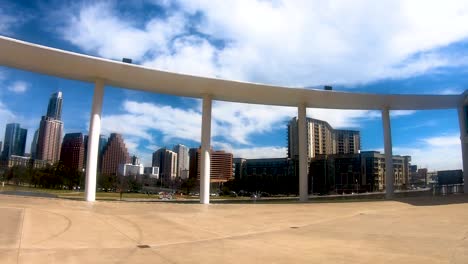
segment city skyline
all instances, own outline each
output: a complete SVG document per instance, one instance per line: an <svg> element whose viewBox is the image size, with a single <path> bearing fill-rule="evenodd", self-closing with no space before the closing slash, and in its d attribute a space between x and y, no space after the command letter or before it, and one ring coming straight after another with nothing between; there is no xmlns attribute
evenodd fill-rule
<svg viewBox="0 0 468 264"><path fill-rule="evenodd" d="M307 117L307 130L309 146L308 148L309 158L313 158L317 155L330 154L346 154L359 153L361 144L360 131L353 130L337 129L331 127L328 121ZM64 137L59 140L53 140L61 144L53 144L47 155L57 157L53 159L45 159L45 161L55 162L59 160L73 163L67 159L74 159L76 164L69 167L80 167L84 168L86 164L87 148L87 135L80 132L64 133ZM175 143L171 151L166 146L155 149L150 160L143 164L160 167L155 162L155 154L161 151L175 154L175 159L169 163L175 163L177 168L170 168L176 172L171 172L171 178L177 177L188 178L189 162L189 149L198 149L198 147L194 148L189 148L181 143ZM62 134L64 123L59 119L55 118L61 118L62 103L63 101L61 90L50 95L46 116L42 116L40 124L33 137L38 137L42 124L52 122L53 127L47 129L53 132L56 130ZM113 169L105 169L108 174L120 165L129 163L130 157L140 159L136 154L128 152L128 146L120 133L111 132L109 137L100 134L99 141L99 151L98 170L101 171L102 157L110 139L117 139L119 148L124 148L127 158L120 158L126 161L120 164L114 162L115 156L106 158L111 161ZM287 144L287 156L267 157L271 159L296 158L297 154L297 117L294 117L286 123L286 133L288 137ZM72 138L81 135L81 154L67 153L70 157L61 154L65 146L63 143L67 143L68 137ZM16 130L20 131L24 142L20 148L25 149L25 140L27 133L27 129L20 128L20 124L15 123L11 123L6 126L8 133L8 127L15 126ZM32 152L28 154L24 149L21 155L30 154L29 156L41 160L39 157L34 157ZM181 170L186 170L186 174L182 177ZM238 156L232 158L246 159L246 157ZM347 139L341 138L344 136L351 136L352 138ZM423 168L422 164L413 163L413 164ZM221 149L214 152L225 152L226 150ZM4 142L7 142L7 133L5 135ZM31 151L34 145L34 138L31 146ZM321 138L324 143L317 143ZM68 146L65 148L72 148L77 146ZM55 132L52 137L56 139ZM83 161L76 161L77 158ZM291 156L291 152L296 154ZM180 157L179 153L184 153ZM160 160L165 160L161 156ZM52 126L48 123L47 127Z"/></svg>
<svg viewBox="0 0 468 264"><path fill-rule="evenodd" d="M457 55L466 52L466 33L458 27L463 21L454 22L446 17L467 18L462 7L450 9L442 4L430 4L431 10L446 10L412 21L398 19L399 10L414 11L414 7L403 2L391 6L383 13L376 12L374 16L364 18L356 15L359 7L348 6L345 13L324 7L332 16L316 20L302 12L315 9L305 3L285 3L275 6L265 2L256 2L252 8L270 16L283 26L292 9L298 13L294 16L308 18L302 22L289 19L290 27L277 27L271 33L270 26L258 21L253 28L235 24L245 7L243 3L215 4L219 12L235 11L223 21L218 20L211 7L198 3L192 6L182 3L172 5L101 3L82 2L75 5L51 7L51 3L16 3L12 1L5 5L2 16L11 18L15 23L1 21L0 34L63 49L116 60L128 57L138 64L173 71L199 75L298 87L318 87L331 84L334 90L381 93L413 93L458 94L464 91L468 82L466 60ZM103 112L103 134L107 136L112 132L121 132L131 153L138 155L147 165L153 151L162 146L171 146L180 143L192 148L199 146L200 115L200 100L124 90L107 86ZM0 127L13 121L21 123L29 130L26 151L29 147L40 116L45 112L44 101L52 92L63 91L67 103L64 107L62 119L66 125L64 133L80 132L86 134L92 95L92 85L2 67L0 71L2 90L0 97L0 117L4 120ZM296 115L296 109L221 102L213 102L213 147L233 152L236 157L286 157L285 128L288 120ZM432 169L455 169L461 167L458 124L456 111L394 111L392 117L394 154L411 155L415 164ZM362 150L383 150L380 112L362 110L352 111L308 109L308 116L329 122L334 128L361 130ZM319 39L310 39L314 29L330 30ZM344 23L340 21L364 21L373 27L360 28L360 23ZM356 34L340 35L339 27L345 27ZM329 22L333 16L343 18L336 24ZM50 14L49 9L62 10L61 14ZM138 16L144 11L153 11L149 16ZM93 27L87 29L85 21L92 21ZM24 14L24 20L17 20L17 13ZM446 26L454 29L450 35L446 33ZM137 15L129 17L124 14L130 11ZM295 28L306 29L300 35ZM382 17L391 24L380 23ZM54 27L46 27L52 19ZM191 16L196 11L201 17ZM390 21L401 21L398 25ZM328 29L323 25L334 25ZM283 40L286 33L288 42ZM386 30L389 25L394 30Z"/></svg>

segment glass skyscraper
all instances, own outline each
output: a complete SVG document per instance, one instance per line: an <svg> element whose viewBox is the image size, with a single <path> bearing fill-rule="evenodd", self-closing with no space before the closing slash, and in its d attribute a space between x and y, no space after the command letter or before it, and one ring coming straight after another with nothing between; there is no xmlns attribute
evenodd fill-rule
<svg viewBox="0 0 468 264"><path fill-rule="evenodd" d="M62 92L59 91L59 92L52 94L51 98L50 98L47 111L47 115L46 116L56 120L61 120L62 104Z"/></svg>
<svg viewBox="0 0 468 264"><path fill-rule="evenodd" d="M2 154L3 159L8 159L11 155L24 156L25 152L26 139L27 135L27 129L22 129L18 123L11 123L6 125L5 135L4 142L4 148Z"/></svg>

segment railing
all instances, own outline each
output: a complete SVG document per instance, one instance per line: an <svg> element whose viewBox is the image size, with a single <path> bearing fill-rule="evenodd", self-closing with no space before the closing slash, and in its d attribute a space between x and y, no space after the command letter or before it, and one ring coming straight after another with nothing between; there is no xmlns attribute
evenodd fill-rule
<svg viewBox="0 0 468 264"><path fill-rule="evenodd" d="M434 196L435 195L445 195L454 194L463 193L463 190L464 184L452 184L448 185L435 185L432 190Z"/></svg>

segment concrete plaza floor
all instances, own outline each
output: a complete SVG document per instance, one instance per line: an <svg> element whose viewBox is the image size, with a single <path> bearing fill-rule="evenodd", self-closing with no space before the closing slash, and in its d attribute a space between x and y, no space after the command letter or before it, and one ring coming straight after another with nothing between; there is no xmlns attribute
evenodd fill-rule
<svg viewBox="0 0 468 264"><path fill-rule="evenodd" d="M56 199L0 195L0 263L316 263L468 263L468 195L404 198L392 201L282 203L214 204L209 205L174 203L87 202Z"/></svg>

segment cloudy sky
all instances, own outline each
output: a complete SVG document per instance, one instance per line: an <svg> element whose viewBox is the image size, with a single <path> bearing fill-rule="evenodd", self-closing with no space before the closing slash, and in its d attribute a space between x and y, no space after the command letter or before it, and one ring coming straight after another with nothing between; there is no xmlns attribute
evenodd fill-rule
<svg viewBox="0 0 468 264"><path fill-rule="evenodd" d="M103 1L0 1L0 35L62 49L110 59L132 58L134 63L175 72L292 87L318 88L331 84L338 91L377 93L461 94L468 85L468 1L381 1L249 0L217 1L203 0L171 1L167 0ZM123 134L130 153L138 155L148 165L151 153L160 147L181 143L193 147L200 145L201 101L197 99L145 93L118 87L106 87L103 111L103 134L118 132ZM28 130L28 152L33 133L39 124L40 116L45 114L49 95L59 89L64 95L63 116L66 132L87 132L93 89L92 84L46 76L0 66L0 135L4 134L5 123L18 122ZM242 104L215 101L213 107L212 141L215 148L231 151L238 157L286 157L286 124L298 111L294 108ZM413 163L431 170L461 168L458 120L456 110L433 111L393 111L391 118L395 154L412 155ZM362 150L383 150L381 115L376 111L355 111L308 109L308 116L328 121L333 127L361 130Z"/></svg>

